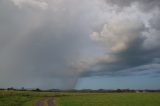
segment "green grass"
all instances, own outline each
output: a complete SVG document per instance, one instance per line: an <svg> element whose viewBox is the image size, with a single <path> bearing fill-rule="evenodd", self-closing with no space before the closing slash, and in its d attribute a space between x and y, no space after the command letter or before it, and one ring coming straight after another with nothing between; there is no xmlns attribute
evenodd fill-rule
<svg viewBox="0 0 160 106"><path fill-rule="evenodd" d="M160 93L68 93L60 92L62 93L47 92L43 92L25 91L0 91L0 106L34 106L37 100L44 98L53 97L57 100L56 101L57 106L160 106Z"/></svg>
<svg viewBox="0 0 160 106"><path fill-rule="evenodd" d="M58 97L63 96L74 95L71 93L59 93L47 92L43 92L27 91L12 91L4 90L0 90L0 106L35 106L35 103L39 100L43 98L54 97Z"/></svg>
<svg viewBox="0 0 160 106"><path fill-rule="evenodd" d="M35 106L36 102L40 99L42 98L36 97L35 97L33 98L29 101L24 103L23 106Z"/></svg>
<svg viewBox="0 0 160 106"><path fill-rule="evenodd" d="M35 102L35 100L39 99L36 97L32 97L18 96L6 96L4 97L0 97L0 106L33 106Z"/></svg>
<svg viewBox="0 0 160 106"><path fill-rule="evenodd" d="M107 94L90 94L78 96L69 96L57 98L57 102L56 100L57 106L160 106L160 93L109 93Z"/></svg>
<svg viewBox="0 0 160 106"><path fill-rule="evenodd" d="M52 96L56 96L55 95L54 93L45 92L41 92L25 91L0 91L0 106L35 106L35 104L39 99Z"/></svg>

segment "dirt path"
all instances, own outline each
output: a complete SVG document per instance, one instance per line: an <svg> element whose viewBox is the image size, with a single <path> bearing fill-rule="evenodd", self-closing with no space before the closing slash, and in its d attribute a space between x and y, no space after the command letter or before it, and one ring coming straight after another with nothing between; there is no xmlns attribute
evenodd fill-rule
<svg viewBox="0 0 160 106"><path fill-rule="evenodd" d="M48 102L48 106L55 106L55 102L53 98L49 98L47 102Z"/></svg>
<svg viewBox="0 0 160 106"><path fill-rule="evenodd" d="M39 100L36 104L36 106L55 106L55 102L54 98L47 98Z"/></svg>
<svg viewBox="0 0 160 106"><path fill-rule="evenodd" d="M36 106L44 106L44 99L42 99L40 100L36 103Z"/></svg>

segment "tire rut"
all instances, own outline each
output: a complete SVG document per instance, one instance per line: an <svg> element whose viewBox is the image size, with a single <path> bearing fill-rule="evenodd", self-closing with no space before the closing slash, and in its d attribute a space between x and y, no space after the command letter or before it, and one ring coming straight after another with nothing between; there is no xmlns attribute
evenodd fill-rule
<svg viewBox="0 0 160 106"><path fill-rule="evenodd" d="M54 98L49 98L47 102L48 102L48 106L55 106L55 103Z"/></svg>
<svg viewBox="0 0 160 106"><path fill-rule="evenodd" d="M47 102L47 106L55 106L55 102L54 98L44 98L46 99L42 99L38 101L37 100L36 106L45 106L45 102Z"/></svg>
<svg viewBox="0 0 160 106"><path fill-rule="evenodd" d="M42 99L40 100L36 103L36 106L44 106L44 99Z"/></svg>

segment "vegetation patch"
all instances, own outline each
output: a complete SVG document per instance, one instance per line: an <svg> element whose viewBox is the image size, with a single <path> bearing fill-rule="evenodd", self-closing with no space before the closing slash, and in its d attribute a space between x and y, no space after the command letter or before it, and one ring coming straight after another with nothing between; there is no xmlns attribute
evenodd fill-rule
<svg viewBox="0 0 160 106"><path fill-rule="evenodd" d="M110 93L106 94L106 93L104 94L99 94L89 95L73 96L69 96L57 98L57 102L56 100L57 106L160 106L160 93Z"/></svg>

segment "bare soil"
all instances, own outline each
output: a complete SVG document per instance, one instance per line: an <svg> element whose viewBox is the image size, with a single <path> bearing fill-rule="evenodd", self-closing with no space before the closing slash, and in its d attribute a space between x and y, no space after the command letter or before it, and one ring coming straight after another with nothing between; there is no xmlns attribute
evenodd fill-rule
<svg viewBox="0 0 160 106"><path fill-rule="evenodd" d="M47 102L48 102L48 106L55 106L55 102L53 98L49 98Z"/></svg>
<svg viewBox="0 0 160 106"><path fill-rule="evenodd" d="M40 100L36 103L36 106L44 106L44 99L42 99Z"/></svg>
<svg viewBox="0 0 160 106"><path fill-rule="evenodd" d="M45 101L47 101L47 106L55 106L55 102L54 98L47 98L39 100L36 104L36 106L45 106Z"/></svg>

